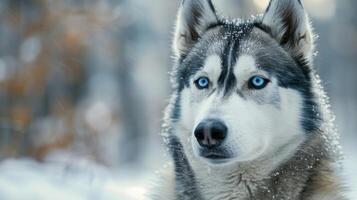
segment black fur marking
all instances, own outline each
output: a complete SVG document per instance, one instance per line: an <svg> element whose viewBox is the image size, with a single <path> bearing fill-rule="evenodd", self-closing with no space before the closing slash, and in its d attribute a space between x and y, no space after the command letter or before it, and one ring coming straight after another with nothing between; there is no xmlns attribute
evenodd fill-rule
<svg viewBox="0 0 357 200"><path fill-rule="evenodd" d="M197 27L200 26L200 20L202 17L203 12L200 7L194 6L191 10L191 14L189 15L189 19L186 21L188 22L187 24L189 28L189 31L190 35L189 40L191 40L191 42L196 41L199 39L199 34L197 30Z"/></svg>
<svg viewBox="0 0 357 200"><path fill-rule="evenodd" d="M171 152L173 158L175 163L176 186L176 198L179 200L189 200L193 199L197 200L201 200L203 199L201 195L199 190L197 189L197 185L195 176L189 163L184 152L182 145L179 141L177 137L171 135L169 142L169 145Z"/></svg>
<svg viewBox="0 0 357 200"><path fill-rule="evenodd" d="M230 52L230 47L231 45L229 41L228 43L225 47L223 51L223 55L221 55L222 66L222 70L220 75L218 79L218 85L222 88L224 87L224 83L228 73L229 69L229 65L227 59L226 59Z"/></svg>
<svg viewBox="0 0 357 200"><path fill-rule="evenodd" d="M298 2L303 8L303 5L301 1L302 0L298 0Z"/></svg>
<svg viewBox="0 0 357 200"><path fill-rule="evenodd" d="M252 191L248 183L246 182L248 181L245 181L245 185L249 195L249 199L252 200L254 200Z"/></svg>
<svg viewBox="0 0 357 200"><path fill-rule="evenodd" d="M225 24L222 30L225 34L224 38L225 37L228 41L225 47L221 56L222 64L222 72L219 77L218 84L224 91L224 96L228 96L232 92L235 87L237 81L234 72L234 65L236 64L238 53L240 41L246 38L253 28L253 25L248 23L243 23L239 25L233 24Z"/></svg>
<svg viewBox="0 0 357 200"><path fill-rule="evenodd" d="M233 73L234 72L230 72L228 75L224 90L224 96L229 96L235 87L236 85L236 78Z"/></svg>
<svg viewBox="0 0 357 200"><path fill-rule="evenodd" d="M177 91L177 94L175 99L174 100L173 109L171 113L170 118L171 119L175 122L180 118L181 108L181 104L180 106L181 99L179 98L180 96L181 91Z"/></svg>
<svg viewBox="0 0 357 200"><path fill-rule="evenodd" d="M299 27L298 23L299 24L297 16L294 15L296 14L290 11L291 10L287 10L281 15L283 24L284 22L283 29L286 31L281 39L280 43L282 46L287 44L292 47L297 45L298 39L297 37L296 39L297 28Z"/></svg>
<svg viewBox="0 0 357 200"><path fill-rule="evenodd" d="M231 34L228 35L229 38L227 38L229 42L228 43L225 47L223 53L223 55L221 55L222 65L222 72L220 75L218 82L219 87L223 89L224 93L224 95L228 94L231 89L233 88L236 83L236 79L233 73L232 69L236 61L237 49L238 44L239 46L239 41Z"/></svg>
<svg viewBox="0 0 357 200"><path fill-rule="evenodd" d="M209 97L215 93L216 91L216 89L213 89L208 95L207 97Z"/></svg>
<svg viewBox="0 0 357 200"><path fill-rule="evenodd" d="M266 10L265 13L269 11L271 7L272 1L274 0L270 0L270 1Z"/></svg>
<svg viewBox="0 0 357 200"><path fill-rule="evenodd" d="M216 13L215 6L214 8L213 4L211 0L208 0L209 6L211 10L215 13ZM299 0L299 1L300 1L301 0Z"/></svg>

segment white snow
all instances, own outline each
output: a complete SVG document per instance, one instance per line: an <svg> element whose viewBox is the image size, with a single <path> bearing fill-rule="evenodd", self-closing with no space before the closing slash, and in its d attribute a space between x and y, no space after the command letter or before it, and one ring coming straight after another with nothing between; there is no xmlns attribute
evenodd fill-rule
<svg viewBox="0 0 357 200"><path fill-rule="evenodd" d="M58 162L48 161L44 163L40 163L30 159L8 159L0 163L0 200L7 200L92 200L143 200L147 199L146 194L148 189L147 187L152 176L147 173L133 169L129 170L120 170L120 174L109 169L87 161L80 161L69 164L64 162Z"/></svg>
<svg viewBox="0 0 357 200"><path fill-rule="evenodd" d="M147 195L156 175L141 167L128 166L124 168L113 170L82 158L72 158L57 156L53 156L42 163L27 158L17 159L8 159L0 162L0 199L3 200L101 200L145 200L149 199ZM351 200L357 200L357 159L353 157L352 151L349 155L347 152L345 165L347 182L352 191L348 194Z"/></svg>

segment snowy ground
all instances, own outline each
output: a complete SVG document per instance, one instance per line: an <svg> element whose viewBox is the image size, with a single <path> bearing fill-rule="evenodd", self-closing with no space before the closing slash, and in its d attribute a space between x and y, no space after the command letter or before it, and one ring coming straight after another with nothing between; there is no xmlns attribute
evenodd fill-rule
<svg viewBox="0 0 357 200"><path fill-rule="evenodd" d="M147 186L153 178L152 174L133 169L129 170L121 171L121 173L116 173L104 167L85 161L81 161L75 164L56 162L39 163L33 160L27 159L10 159L0 163L0 199L3 200L93 200L146 200Z"/></svg>
<svg viewBox="0 0 357 200"><path fill-rule="evenodd" d="M83 160L75 161L71 163L51 160L44 163L39 163L33 160L27 159L9 159L0 163L0 199L3 200L99 200L144 200L148 199L146 195L148 191L148 187L154 179L154 173L148 172L142 169L134 168L129 169L119 172L114 172L102 166ZM351 179L356 181L352 183L352 188L357 188L357 159L348 159L346 163L347 165L348 175ZM351 200L357 199L357 194L356 189L351 196Z"/></svg>

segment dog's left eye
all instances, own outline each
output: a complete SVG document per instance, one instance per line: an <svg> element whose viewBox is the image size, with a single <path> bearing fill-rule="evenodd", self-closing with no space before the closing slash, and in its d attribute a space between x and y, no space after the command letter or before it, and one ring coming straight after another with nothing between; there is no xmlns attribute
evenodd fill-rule
<svg viewBox="0 0 357 200"><path fill-rule="evenodd" d="M202 89L207 89L209 86L209 82L210 82L208 78L206 77L201 77L199 78L194 82L197 88L201 90Z"/></svg>
<svg viewBox="0 0 357 200"><path fill-rule="evenodd" d="M269 82L269 80L261 76L254 76L252 77L251 77L248 83L248 87L251 89L257 89L257 90L265 88Z"/></svg>

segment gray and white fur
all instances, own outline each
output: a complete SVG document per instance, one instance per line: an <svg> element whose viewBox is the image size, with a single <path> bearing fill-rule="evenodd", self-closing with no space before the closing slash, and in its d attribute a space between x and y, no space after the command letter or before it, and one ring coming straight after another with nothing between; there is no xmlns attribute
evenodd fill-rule
<svg viewBox="0 0 357 200"><path fill-rule="evenodd" d="M165 114L163 129L163 136L173 160L172 171L165 171L161 185L154 199L201 200L226 200L230 199L245 200L267 200L271 199L284 200L344 200L344 188L340 176L338 136L333 124L333 115L329 109L329 104L319 80L313 68L314 35L308 17L300 0L272 0L266 10L264 15L245 20L239 19L223 19L216 15L215 8L210 0L183 0L179 9L173 45L175 64L172 74L173 93Z"/></svg>

